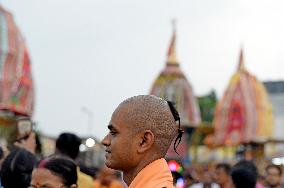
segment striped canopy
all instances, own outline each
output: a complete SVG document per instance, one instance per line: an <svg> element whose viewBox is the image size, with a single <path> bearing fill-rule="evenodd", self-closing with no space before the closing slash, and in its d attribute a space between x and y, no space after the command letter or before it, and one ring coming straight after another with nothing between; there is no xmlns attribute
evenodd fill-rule
<svg viewBox="0 0 284 188"><path fill-rule="evenodd" d="M172 40L170 44L166 66L155 81L153 85L150 93L157 96L175 103L181 118L181 126L193 127L197 126L200 122L200 113L198 104L193 92L193 90L187 79L180 69L179 64L176 57L175 47L176 37L176 33L174 29Z"/></svg>
<svg viewBox="0 0 284 188"><path fill-rule="evenodd" d="M226 90L222 98L217 105L214 118L215 134L215 144L220 145L234 145L242 143L257 142L261 142L271 137L273 130L273 123L272 106L268 99L267 92L263 84L256 79L256 77L249 73L244 66L243 53L241 49L239 64L236 73L232 77Z"/></svg>
<svg viewBox="0 0 284 188"><path fill-rule="evenodd" d="M0 6L0 110L6 110L14 112L18 114L28 116L32 116L33 112L34 102L34 90L30 61L27 49L23 37L20 32L14 21L11 13L10 13Z"/></svg>

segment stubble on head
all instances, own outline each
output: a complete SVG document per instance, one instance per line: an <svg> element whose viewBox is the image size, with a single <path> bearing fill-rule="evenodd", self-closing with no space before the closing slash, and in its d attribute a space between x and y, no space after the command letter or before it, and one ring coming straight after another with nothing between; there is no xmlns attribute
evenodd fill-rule
<svg viewBox="0 0 284 188"><path fill-rule="evenodd" d="M161 157L164 157L173 139L177 134L177 129L176 124L174 118L166 101L162 99L152 95L140 95L129 98L124 101L119 105L118 109L123 110L125 116L124 119L127 124L132 136L141 132L148 130L152 131L155 137L154 147Z"/></svg>

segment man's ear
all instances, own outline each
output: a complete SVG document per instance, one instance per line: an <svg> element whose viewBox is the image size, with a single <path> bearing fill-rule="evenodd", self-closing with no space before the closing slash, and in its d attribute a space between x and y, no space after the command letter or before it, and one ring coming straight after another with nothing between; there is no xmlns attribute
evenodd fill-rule
<svg viewBox="0 0 284 188"><path fill-rule="evenodd" d="M140 143L139 144L138 153L143 153L148 150L151 149L151 148L154 143L154 138L155 140L153 132L150 130L145 130L141 135Z"/></svg>

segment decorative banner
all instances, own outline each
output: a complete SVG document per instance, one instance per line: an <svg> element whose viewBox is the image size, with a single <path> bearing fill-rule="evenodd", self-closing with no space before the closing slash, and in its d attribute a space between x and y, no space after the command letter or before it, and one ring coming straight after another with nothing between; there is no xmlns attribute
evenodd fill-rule
<svg viewBox="0 0 284 188"><path fill-rule="evenodd" d="M255 76L252 75L245 69L243 59L243 53L241 50L239 66L236 73L232 77L228 86L221 100L217 105L214 118L215 134L215 144L220 145L234 145L242 143L257 142L262 142L272 136L273 128L273 123L272 106L268 99L266 90L262 83L257 80Z"/></svg>
<svg viewBox="0 0 284 188"><path fill-rule="evenodd" d="M32 116L33 112L34 102L34 92L33 81L31 71L30 61L27 50L24 40L13 19L12 15L0 6L0 110L7 110L23 115L28 116Z"/></svg>

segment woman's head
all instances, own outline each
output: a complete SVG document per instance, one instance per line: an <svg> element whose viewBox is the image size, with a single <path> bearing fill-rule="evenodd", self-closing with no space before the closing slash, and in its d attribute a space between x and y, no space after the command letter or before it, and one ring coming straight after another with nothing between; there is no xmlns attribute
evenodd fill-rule
<svg viewBox="0 0 284 188"><path fill-rule="evenodd" d="M31 153L24 149L16 149L12 151L11 151L9 155L7 156L2 165L1 174L1 181L2 185L6 188L27 188L29 185L31 180L31 176L32 172L37 160L35 156Z"/></svg>
<svg viewBox="0 0 284 188"><path fill-rule="evenodd" d="M57 188L68 187L72 188L76 188L77 186L77 167L75 163L70 159L62 157L52 156L54 157L47 158L40 161L37 166L33 171L32 176L31 187L40 188L38 187Z"/></svg>

